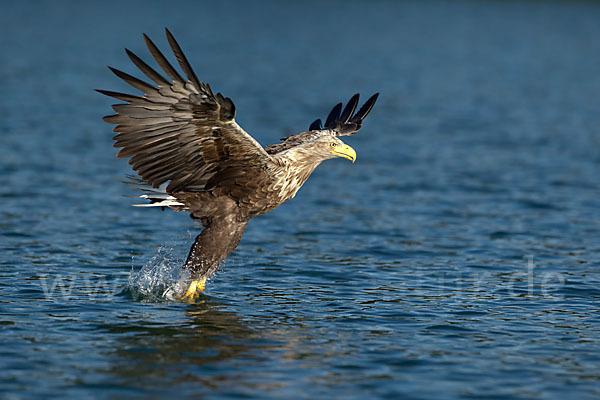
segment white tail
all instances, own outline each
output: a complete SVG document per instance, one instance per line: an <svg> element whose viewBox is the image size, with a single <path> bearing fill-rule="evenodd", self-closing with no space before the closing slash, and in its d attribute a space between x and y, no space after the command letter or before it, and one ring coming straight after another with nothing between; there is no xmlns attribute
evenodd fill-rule
<svg viewBox="0 0 600 400"><path fill-rule="evenodd" d="M151 203L143 204L134 204L131 206L138 207L161 207L180 206L184 206L184 204L178 201L175 197L167 195L168 196L161 200L161 197L150 195L141 195L138 197L147 199L151 201Z"/></svg>
<svg viewBox="0 0 600 400"><path fill-rule="evenodd" d="M168 183L166 183L157 188L154 188L146 184L145 182L134 176L128 176L129 181L125 182L128 185L138 190L140 190L146 193L136 197L150 200L150 203L142 204L132 204L136 207L160 207L185 206L185 204L178 201L178 199L166 193L166 188Z"/></svg>

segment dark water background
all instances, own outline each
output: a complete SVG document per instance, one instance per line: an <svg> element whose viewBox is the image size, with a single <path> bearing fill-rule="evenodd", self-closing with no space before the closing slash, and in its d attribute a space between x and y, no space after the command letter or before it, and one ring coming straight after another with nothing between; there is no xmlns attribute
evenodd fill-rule
<svg viewBox="0 0 600 400"><path fill-rule="evenodd" d="M600 3L556 1L356 2L41 2L3 2L0 24L0 398L223 398L594 399L600 397L600 22ZM160 299L160 285L168 286L196 231L187 215L129 207L132 193L120 182L130 168L112 149L110 126L100 121L112 102L91 89L126 90L104 66L109 65L135 72L122 49L126 46L149 60L140 34L145 31L163 48L165 25L172 29L201 78L236 101L239 123L264 145L301 130L356 92L382 94L360 133L346 141L359 152L356 165L339 159L323 163L294 200L251 223L239 247L208 286L199 304L187 305Z"/></svg>

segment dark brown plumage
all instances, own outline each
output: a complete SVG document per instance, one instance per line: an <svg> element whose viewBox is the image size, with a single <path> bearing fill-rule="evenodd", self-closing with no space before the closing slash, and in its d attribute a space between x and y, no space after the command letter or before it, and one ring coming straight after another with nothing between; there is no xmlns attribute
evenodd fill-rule
<svg viewBox="0 0 600 400"><path fill-rule="evenodd" d="M187 294L196 288L195 281L202 289L204 281L237 246L250 218L266 213L293 197L315 168L324 160L336 157L344 157L354 161L356 154L353 149L343 143L337 136L351 135L360 129L363 120L373 107L378 95L374 95L355 113L360 95L354 95L343 110L341 103L334 107L323 126L320 120L313 121L308 131L284 138L282 142L264 148L235 122L235 107L232 101L219 93L214 94L209 85L199 81L178 44L170 32L166 30L168 42L186 78L182 77L146 35L144 39L150 52L170 81L128 50L127 54L131 60L155 85L150 84L116 69L109 67L117 76L144 94L133 95L103 90L98 92L126 102L112 106L116 114L105 117L105 121L116 125L115 147L120 148L117 157L130 158L129 162L140 177L136 182L145 193L142 197L151 201L143 206L169 207L175 210L190 212L192 217L201 220L205 228L195 240L184 267L190 270L193 284Z"/></svg>

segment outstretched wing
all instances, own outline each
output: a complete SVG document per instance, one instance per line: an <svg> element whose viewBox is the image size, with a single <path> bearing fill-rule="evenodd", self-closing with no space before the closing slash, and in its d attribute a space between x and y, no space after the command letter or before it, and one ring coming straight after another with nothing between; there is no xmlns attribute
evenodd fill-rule
<svg viewBox="0 0 600 400"><path fill-rule="evenodd" d="M372 109L380 93L372 95L355 114L360 95L357 93L349 100L342 112L342 103L338 103L331 111L328 116L323 127L321 119L314 120L309 127L309 131L330 130L336 136L340 136L351 135L357 132L362 126L362 122Z"/></svg>
<svg viewBox="0 0 600 400"><path fill-rule="evenodd" d="M104 117L105 122L118 124L113 130L117 133L114 146L121 148L117 157L130 158L129 162L142 179L155 188L168 181L167 192L208 190L231 181L231 177L251 169L256 173L261 173L270 161L270 157L258 142L242 129L235 121L235 107L232 101L219 93L215 95L208 84L199 81L177 42L167 28L166 33L169 44L187 78L183 78L167 60L152 41L144 33L144 40L150 52L158 64L171 80L165 78L130 51L125 50L132 61L156 86L148 83L116 69L109 67L118 77L142 92L141 96L102 90L97 91L127 103L112 105L116 115Z"/></svg>
<svg viewBox="0 0 600 400"><path fill-rule="evenodd" d="M324 127L320 118L310 124L309 131L283 138L283 142L278 143L267 146L265 150L270 154L275 154L288 149L316 139L324 135L344 136L356 133L362 127L362 122L372 109L378 97L379 93L372 95L355 114L360 95L357 92L349 101L342 112L342 103L339 103L332 109L327 118Z"/></svg>

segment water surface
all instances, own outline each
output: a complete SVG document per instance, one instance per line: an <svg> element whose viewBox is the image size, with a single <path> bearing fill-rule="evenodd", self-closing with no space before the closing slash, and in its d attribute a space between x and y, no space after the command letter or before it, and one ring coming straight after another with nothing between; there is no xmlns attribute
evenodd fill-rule
<svg viewBox="0 0 600 400"><path fill-rule="evenodd" d="M1 44L0 149L0 397L41 399L201 397L228 398L592 399L600 397L600 249L599 156L600 140L600 5L592 2L380 2L283 3L271 2L204 4L195 1L160 4L141 2L30 2L3 6ZM171 27L201 78L236 101L238 122L264 145L301 130L356 92L382 94L359 134L346 140L359 153L356 164L337 159L322 164L292 202L251 222L240 245L209 284L199 303L190 305L164 300L160 289L172 284L197 230L186 214L131 208L131 193L121 182L129 167L112 149L110 126L100 121L112 102L91 89L126 90L104 66L108 64L134 73L122 48L127 47L149 60L140 34L144 31L163 47L163 26Z"/></svg>

